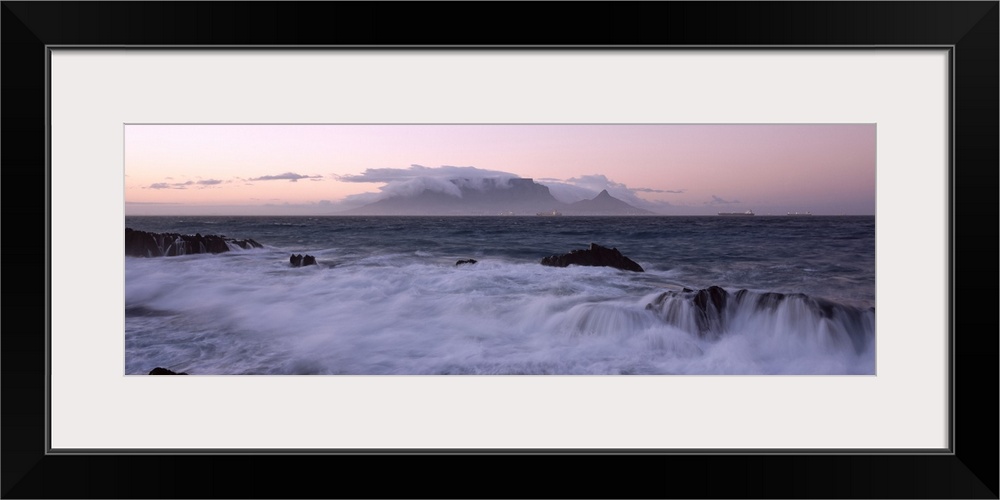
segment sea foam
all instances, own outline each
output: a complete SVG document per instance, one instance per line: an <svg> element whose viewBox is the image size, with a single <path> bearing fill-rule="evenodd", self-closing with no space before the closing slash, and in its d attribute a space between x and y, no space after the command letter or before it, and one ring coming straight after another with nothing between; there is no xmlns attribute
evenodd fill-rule
<svg viewBox="0 0 1000 500"><path fill-rule="evenodd" d="M285 249L269 248L214 255L191 255L158 259L126 258L126 373L146 373L156 365L193 374L718 374L839 374L874 373L874 311L837 305L842 317L825 316L810 305L811 297L790 296L769 309L757 306L762 292L749 292L717 314L715 331L703 332L675 271L654 269L642 274L592 267L551 268L515 259L477 256L478 264L455 266L455 256L431 251L366 254L332 247L315 252L319 265L291 269ZM657 303L663 293L675 294Z"/></svg>

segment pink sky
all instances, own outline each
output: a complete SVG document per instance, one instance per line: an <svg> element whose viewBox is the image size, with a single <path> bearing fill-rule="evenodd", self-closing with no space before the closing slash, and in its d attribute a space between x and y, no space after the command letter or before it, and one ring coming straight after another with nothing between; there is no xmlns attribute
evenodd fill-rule
<svg viewBox="0 0 1000 500"><path fill-rule="evenodd" d="M758 214L810 211L815 214L871 215L875 213L876 131L875 124L849 125L125 125L125 215L254 215L330 215L378 195L356 196L391 188L384 182L345 182L347 177L363 181L367 169L385 169L379 179L413 177L412 165L421 165L423 174L437 175L435 167L455 166L505 172L547 183L599 191L604 182L612 193L632 196L658 213L682 215L751 210Z"/></svg>

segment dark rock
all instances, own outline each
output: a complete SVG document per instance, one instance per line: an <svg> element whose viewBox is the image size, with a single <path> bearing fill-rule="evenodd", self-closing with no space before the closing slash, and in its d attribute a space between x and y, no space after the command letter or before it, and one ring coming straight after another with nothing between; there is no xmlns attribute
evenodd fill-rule
<svg viewBox="0 0 1000 500"><path fill-rule="evenodd" d="M290 263L292 267L298 267L312 265L316 265L316 261L314 256L308 255L304 255L292 254L290 257Z"/></svg>
<svg viewBox="0 0 1000 500"><path fill-rule="evenodd" d="M616 248L608 248L592 243L589 250L574 250L567 254L546 257L541 260L542 265L558 267L566 267L570 265L613 267L619 269L637 272L645 271L635 262L621 254Z"/></svg>
<svg viewBox="0 0 1000 500"><path fill-rule="evenodd" d="M727 327L726 321L727 315L726 307L729 301L729 292L715 285L708 288L696 291L686 287L681 291L668 291L660 294L644 308L654 312L666 323L676 325L682 325L692 320L700 337L717 338Z"/></svg>
<svg viewBox="0 0 1000 500"><path fill-rule="evenodd" d="M467 259L465 260L458 260L456 263L456 267L457 265L470 264L475 264L478 262L474 259Z"/></svg>
<svg viewBox="0 0 1000 500"><path fill-rule="evenodd" d="M818 320L823 319L844 329L857 353L862 352L869 343L868 331L875 312L873 307L861 308L799 293L757 292L742 289L731 294L721 287L713 286L696 291L684 287L682 291L667 291L660 294L644 307L665 322L672 325L691 328L699 337L713 339L718 338L725 333L734 314L774 314L784 305L789 304Z"/></svg>
<svg viewBox="0 0 1000 500"><path fill-rule="evenodd" d="M726 313L726 305L730 294L719 286L712 286L707 289L700 290L695 293L692 303L696 306L695 320L699 329L699 333L703 335L708 332L720 333L726 329L726 320L728 315Z"/></svg>
<svg viewBox="0 0 1000 500"><path fill-rule="evenodd" d="M700 290L694 295L693 303L703 312L711 308L721 312L725 308L729 295L727 291L717 286L712 286L706 289Z"/></svg>
<svg viewBox="0 0 1000 500"><path fill-rule="evenodd" d="M264 248L261 244L251 239L239 240L217 235L202 235L198 232L194 235L183 235L175 233L153 233L125 228L125 256L148 257L172 256L202 253L220 253L229 251L229 242L245 249L256 248Z"/></svg>
<svg viewBox="0 0 1000 500"><path fill-rule="evenodd" d="M162 256L163 253L159 243L154 233L149 233L142 231L135 231L129 228L125 228L124 236L125 250L125 255L129 256L144 257L149 257Z"/></svg>
<svg viewBox="0 0 1000 500"><path fill-rule="evenodd" d="M207 241L206 247L209 253L220 253L229 251L229 247L223 239L219 238L214 238ZM248 248L239 242L235 242L244 248Z"/></svg>
<svg viewBox="0 0 1000 500"><path fill-rule="evenodd" d="M157 367L149 372L149 375L189 375L185 372L174 372L168 369L160 367Z"/></svg>
<svg viewBox="0 0 1000 500"><path fill-rule="evenodd" d="M758 295L755 305L755 310L760 311L775 311L786 299L786 294L774 292L767 292Z"/></svg>
<svg viewBox="0 0 1000 500"><path fill-rule="evenodd" d="M263 246L257 242L251 239L244 240L227 240L239 246L244 249L259 248L263 248Z"/></svg>

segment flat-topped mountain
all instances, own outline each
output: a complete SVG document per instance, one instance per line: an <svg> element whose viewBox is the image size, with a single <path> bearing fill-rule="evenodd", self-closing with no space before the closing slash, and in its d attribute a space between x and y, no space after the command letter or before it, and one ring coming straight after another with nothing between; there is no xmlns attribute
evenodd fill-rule
<svg viewBox="0 0 1000 500"><path fill-rule="evenodd" d="M653 213L630 205L613 197L605 190L593 199L570 203L562 202L553 197L547 186L536 183L531 178L486 178L482 179L453 179L425 189L414 195L396 195L344 212L348 215L532 215L539 213L557 212L567 215L652 215Z"/></svg>

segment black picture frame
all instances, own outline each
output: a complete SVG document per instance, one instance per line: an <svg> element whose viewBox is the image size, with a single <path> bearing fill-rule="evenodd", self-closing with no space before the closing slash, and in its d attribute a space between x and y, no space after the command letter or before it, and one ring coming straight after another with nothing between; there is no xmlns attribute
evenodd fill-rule
<svg viewBox="0 0 1000 500"><path fill-rule="evenodd" d="M997 317L993 308L979 308L971 299L997 304L993 283L998 245L998 48L999 2L678 2L554 3L544 8L538 3L445 2L363 3L282 2L3 2L2 7L2 162L8 195L4 204L7 240L1 249L9 268L33 271L35 278L19 279L5 289L2 341L2 494L4 498L149 498L460 497L915 498L998 498ZM494 46L689 47L736 46L951 47L952 74L951 259L952 446L948 453L736 454L712 453L676 454L400 453L316 454L49 454L46 439L49 252L47 138L47 47L64 46L446 46L477 47ZM314 468L330 471L327 477L312 477ZM41 327L20 326L40 321Z"/></svg>

